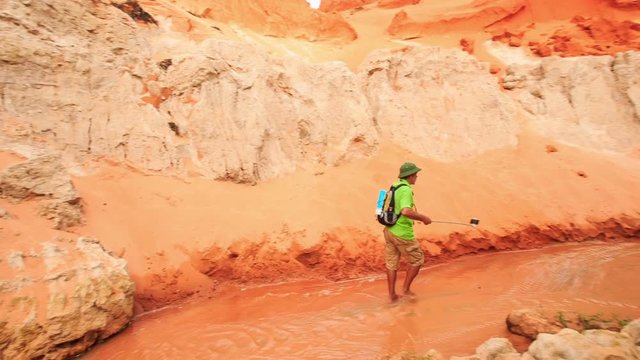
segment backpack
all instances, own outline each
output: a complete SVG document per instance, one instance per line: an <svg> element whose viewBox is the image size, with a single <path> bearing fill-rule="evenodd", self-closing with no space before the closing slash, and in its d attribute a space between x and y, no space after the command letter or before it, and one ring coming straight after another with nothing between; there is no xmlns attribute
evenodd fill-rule
<svg viewBox="0 0 640 360"><path fill-rule="evenodd" d="M395 213L395 191L403 186L408 186L405 184L399 184L396 188L392 185L385 195L382 207L377 212L377 219L380 224L387 226L391 226L395 225L399 217L399 215ZM384 192L383 190L380 192Z"/></svg>

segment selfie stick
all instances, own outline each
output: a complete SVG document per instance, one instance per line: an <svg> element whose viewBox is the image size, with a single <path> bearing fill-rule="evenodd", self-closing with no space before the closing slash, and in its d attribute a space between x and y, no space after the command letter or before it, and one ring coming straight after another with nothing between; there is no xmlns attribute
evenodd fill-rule
<svg viewBox="0 0 640 360"><path fill-rule="evenodd" d="M475 218L471 218L469 222L469 223L456 222L448 221L444 221L432 220L432 223L444 223L460 225L466 226L470 226L475 228L478 224L479 226L479 219Z"/></svg>

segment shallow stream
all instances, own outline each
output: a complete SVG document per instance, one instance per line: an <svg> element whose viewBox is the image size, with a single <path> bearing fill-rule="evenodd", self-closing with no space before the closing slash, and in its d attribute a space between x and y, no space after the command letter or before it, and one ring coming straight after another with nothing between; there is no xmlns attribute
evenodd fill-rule
<svg viewBox="0 0 640 360"><path fill-rule="evenodd" d="M115 337L92 349L83 359L155 359L378 359L404 350L419 354L435 348L446 356L474 354L476 346L491 337L508 337L520 351L526 350L527 341L506 331L505 318L511 310L530 307L578 311L590 314L616 315L620 318L640 318L640 241L635 242L565 244L535 250L495 253L471 256L423 268L414 283L413 289L417 296L412 299L405 298L393 305L388 302L384 275L344 282L301 282L246 289L221 295L216 299L172 307L137 317L130 327ZM399 290L405 273L399 273Z"/></svg>

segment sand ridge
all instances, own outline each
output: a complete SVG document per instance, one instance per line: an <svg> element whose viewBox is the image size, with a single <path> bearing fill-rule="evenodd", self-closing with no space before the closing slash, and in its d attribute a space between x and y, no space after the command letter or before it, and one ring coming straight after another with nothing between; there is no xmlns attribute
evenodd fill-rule
<svg viewBox="0 0 640 360"><path fill-rule="evenodd" d="M96 237L107 248L128 261L129 270L137 285L139 312L194 295L211 296L227 283L254 284L309 278L347 279L382 271L381 227L374 219L373 211L378 191L395 179L398 163L407 160L415 161L424 169L415 188L417 208L437 220L466 222L471 217L478 217L482 223L476 228L445 224L417 225L416 232L431 262L484 251L538 247L557 238L564 240L594 238L605 240L637 236L639 195L632 190L640 185L640 160L623 156L603 154L550 142L539 136L524 133L515 148L496 150L475 158L455 163L440 163L420 158L389 144L382 147L376 156L334 168L307 171L250 186L213 181L202 178L176 178L128 170L119 166L104 166L92 175L74 177L73 181L85 204L86 224L73 230L76 234ZM33 227L50 233L47 222L29 213L30 203L16 207L0 199L5 208L19 217L3 221L14 226L33 221ZM18 160L4 153L3 159Z"/></svg>

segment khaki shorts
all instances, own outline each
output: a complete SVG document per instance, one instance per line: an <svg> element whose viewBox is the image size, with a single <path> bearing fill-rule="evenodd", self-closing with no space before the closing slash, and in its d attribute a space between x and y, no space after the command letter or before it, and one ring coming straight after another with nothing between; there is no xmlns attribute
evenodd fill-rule
<svg viewBox="0 0 640 360"><path fill-rule="evenodd" d="M424 262L424 255L419 243L417 240L409 241L404 240L394 235L385 227L384 231L383 231L385 239L385 263L388 270L398 270L401 255L406 256L411 266L421 266Z"/></svg>

